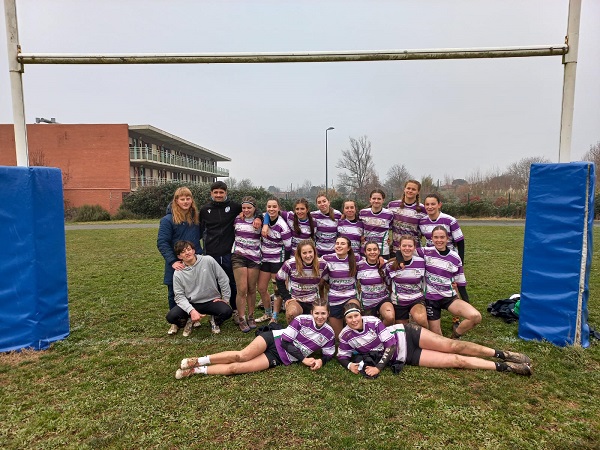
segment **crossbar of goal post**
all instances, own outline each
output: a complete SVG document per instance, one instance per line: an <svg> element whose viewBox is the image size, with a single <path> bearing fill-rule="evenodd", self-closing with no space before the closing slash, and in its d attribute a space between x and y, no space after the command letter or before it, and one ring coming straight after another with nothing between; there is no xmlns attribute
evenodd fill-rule
<svg viewBox="0 0 600 450"><path fill-rule="evenodd" d="M559 156L559 162L569 161L573 115L575 78L579 32L581 0L570 0L569 9L568 32L565 44L553 45L477 48L400 50L290 52L228 53L211 53L101 54L22 53L19 45L16 9L16 0L4 0L6 20L8 52L17 157L17 165L28 166L28 156L22 80L23 68L25 64L183 64L187 63L206 64L241 63L334 62L457 59L562 56L565 67L561 121L561 134Z"/></svg>

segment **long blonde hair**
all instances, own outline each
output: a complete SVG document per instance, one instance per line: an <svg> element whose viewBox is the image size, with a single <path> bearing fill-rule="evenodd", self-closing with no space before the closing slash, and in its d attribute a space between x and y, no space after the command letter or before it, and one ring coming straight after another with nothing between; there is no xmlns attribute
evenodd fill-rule
<svg viewBox="0 0 600 450"><path fill-rule="evenodd" d="M194 199L190 190L188 187L180 187L175 191L173 199L171 203L171 210L174 224L179 224L186 222L190 225L199 225L199 212ZM192 199L192 203L189 210L187 211L182 210L177 203L177 199L182 196L190 196Z"/></svg>
<svg viewBox="0 0 600 450"><path fill-rule="evenodd" d="M316 247L314 241L311 239L306 239L300 241L297 246L294 257L295 258L296 266L297 273L299 277L304 277L304 263L301 257L301 252L303 247L308 246L312 248L314 253L314 257L313 261L311 265L312 274L315 278L320 276L319 261Z"/></svg>

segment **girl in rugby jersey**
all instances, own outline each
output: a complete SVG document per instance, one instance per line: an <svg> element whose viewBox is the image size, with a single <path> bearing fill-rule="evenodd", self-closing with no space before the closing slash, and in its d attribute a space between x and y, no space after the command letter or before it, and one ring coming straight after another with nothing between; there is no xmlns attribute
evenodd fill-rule
<svg viewBox="0 0 600 450"><path fill-rule="evenodd" d="M465 248L464 237L462 231L456 219L448 214L441 212L442 203L438 194L427 194L424 205L427 215L422 217L419 221L419 229L422 235L425 239L425 246L431 247L434 245L432 241L432 232L435 227L441 225L445 227L449 234L448 247L452 250L456 250L464 265Z"/></svg>
<svg viewBox="0 0 600 450"><path fill-rule="evenodd" d="M438 224L432 231L433 247L423 247L418 250L419 255L425 259L425 297L429 329L438 335L442 334L440 322L441 310L445 309L454 315L464 318L463 322L453 324L452 339L459 339L466 332L481 322L481 315L473 306L468 303L468 295L466 289L466 282L461 259L456 252L448 247L449 236L446 227Z"/></svg>
<svg viewBox="0 0 600 450"><path fill-rule="evenodd" d="M315 238L315 223L309 211L309 206L308 201L304 198L299 198L294 204L293 211L280 211L280 214L284 219L288 225L292 233L292 249L291 253L294 254L296 250L298 243L303 240ZM263 235L266 235L269 226L265 224L263 227ZM265 214L265 223L267 218Z"/></svg>
<svg viewBox="0 0 600 450"><path fill-rule="evenodd" d="M368 378L376 378L383 369L389 365L394 373L398 373L405 364L424 367L493 370L500 372L511 372L529 377L532 373L531 361L528 356L520 353L498 350L473 343L453 340L445 338L415 324L396 324L386 328L379 319L367 316L361 316L360 309L349 303L345 308L344 316L346 325L340 334L337 358L341 365L355 374L361 374ZM498 361L492 361L484 357L500 359Z"/></svg>
<svg viewBox="0 0 600 450"><path fill-rule="evenodd" d="M414 237L410 235L403 235L398 240L400 249L396 254L396 258L385 265L385 273L391 284L391 299L394 306L396 323L408 324L410 315L416 323L424 328L428 329L428 323L423 290L425 271L425 261L415 253L416 246Z"/></svg>
<svg viewBox="0 0 600 450"><path fill-rule="evenodd" d="M274 311L271 310L271 303L270 296L268 292L268 284L271 279L274 280L277 273L282 266L284 261L288 259L291 252L291 231L285 220L279 215L280 207L278 199L274 198L270 198L267 202L266 208L268 216L267 220L268 230L263 235L261 239L261 262L258 280L258 290L261 296L262 302L265 309L265 314L255 321L258 323L269 320L277 321L281 303L280 297L275 297Z"/></svg>
<svg viewBox="0 0 600 450"><path fill-rule="evenodd" d="M359 287L361 303L366 315L379 316L386 327L395 323L395 315L394 306L390 300L390 294L389 287L384 270L385 265L380 258L380 253L378 243L374 242L367 242L365 246L365 257L357 263L357 274L356 276Z"/></svg>
<svg viewBox="0 0 600 450"><path fill-rule="evenodd" d="M303 314L307 314L311 311L312 304L319 296L319 284L327 263L318 259L316 248L314 243L310 238L299 242L293 257L284 262L276 277L277 289L285 305L286 319L289 324L296 316Z"/></svg>
<svg viewBox="0 0 600 450"><path fill-rule="evenodd" d="M330 206L329 200L325 194L319 194L316 199L316 203L319 210L310 212L316 226L315 233L315 241L318 254L322 256L329 254L333 254L337 235L337 228L338 222L341 217L341 213Z"/></svg>
<svg viewBox="0 0 600 450"><path fill-rule="evenodd" d="M322 368L325 363L333 358L335 347L334 333L332 328L327 324L328 312L327 302L323 299L316 298L312 305L311 314L300 315L293 319L287 328L260 333L247 347L240 351L228 351L206 356L183 359L175 375L178 380L197 374L214 375L230 375L262 371L280 365L289 365L294 362L300 362L314 371ZM318 350L322 350L322 358L318 359L310 356Z"/></svg>
<svg viewBox="0 0 600 450"><path fill-rule="evenodd" d="M326 263L326 267L323 273L323 280L327 282L329 286L328 296L327 296L330 308L330 313L329 322L335 332L337 337L343 326L343 308L345 303L352 299L357 299L356 275L357 271L357 260L360 260L360 256L354 254L349 238L344 237L338 237L335 241L335 253L323 256L322 259Z"/></svg>
<svg viewBox="0 0 600 450"><path fill-rule="evenodd" d="M237 217L234 222L234 231L235 235L231 258L233 271L237 288L236 302L240 320L239 325L240 330L245 333L256 327L254 316L257 284L261 259L260 245L261 231L256 229L253 224L256 208L256 200L252 197L248 196L243 198L241 203L242 217ZM246 322L246 305L248 310L248 318Z"/></svg>
<svg viewBox="0 0 600 450"><path fill-rule="evenodd" d="M356 205L355 201L351 200L346 200L343 204L343 214L341 218L338 222L337 232L338 236L342 236L346 237L350 240L353 251L357 255L361 253L361 248L364 231L364 223L358 219Z"/></svg>
<svg viewBox="0 0 600 450"><path fill-rule="evenodd" d="M388 209L383 207L383 202L385 198L385 194L383 190L379 189L374 189L370 194L370 200L371 208L362 209L359 214L359 219L364 223L364 241L372 241L377 242L380 247L380 254L385 259L390 259L390 254L391 230L394 217L392 212Z"/></svg>
<svg viewBox="0 0 600 450"><path fill-rule="evenodd" d="M419 195L421 188L421 183L416 180L408 180L405 184L402 198L398 200L394 200L389 203L387 207L393 214L392 232L393 238L393 253L400 251L400 237L406 235L413 236L418 246L422 237L419 228L419 221L427 215L424 206L419 200Z"/></svg>

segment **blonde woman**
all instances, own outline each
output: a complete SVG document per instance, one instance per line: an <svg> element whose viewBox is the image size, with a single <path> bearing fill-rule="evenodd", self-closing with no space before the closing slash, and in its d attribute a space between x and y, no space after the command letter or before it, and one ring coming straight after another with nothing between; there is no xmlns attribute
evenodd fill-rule
<svg viewBox="0 0 600 450"><path fill-rule="evenodd" d="M176 270L182 270L185 266L174 252L175 243L179 241L189 241L194 244L197 254L202 254L200 243L201 231L199 221L199 211L188 187L180 187L175 191L172 202L167 206L167 213L160 221L157 242L157 247L165 261L164 277L163 282L168 287L168 299L169 311L176 306L173 288L173 275ZM168 331L169 335L177 334L179 327L175 325L171 325ZM185 335L190 335L192 324L190 320L189 329L186 324Z"/></svg>

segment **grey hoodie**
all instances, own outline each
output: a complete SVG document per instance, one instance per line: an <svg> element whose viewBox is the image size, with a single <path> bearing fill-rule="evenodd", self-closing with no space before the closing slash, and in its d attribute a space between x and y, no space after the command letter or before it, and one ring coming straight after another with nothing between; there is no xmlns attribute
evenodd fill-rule
<svg viewBox="0 0 600 450"><path fill-rule="evenodd" d="M191 266L186 266L183 270L175 271L173 278L173 285L175 296L175 303L189 315L193 308L192 303L206 303L221 298L228 303L231 295L229 280L225 272L211 256L205 255L196 255L197 260L195 264ZM221 290L219 293L219 286Z"/></svg>

